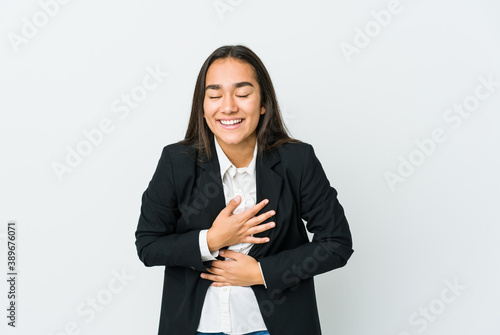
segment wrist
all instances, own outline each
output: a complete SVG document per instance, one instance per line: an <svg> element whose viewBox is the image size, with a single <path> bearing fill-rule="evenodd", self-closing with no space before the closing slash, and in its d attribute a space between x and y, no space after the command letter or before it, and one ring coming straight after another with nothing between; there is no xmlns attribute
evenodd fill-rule
<svg viewBox="0 0 500 335"><path fill-rule="evenodd" d="M224 246L219 244L221 243L219 241L218 242L216 236L214 236L212 228L209 228L207 232L207 245L210 252L212 252L220 249Z"/></svg>

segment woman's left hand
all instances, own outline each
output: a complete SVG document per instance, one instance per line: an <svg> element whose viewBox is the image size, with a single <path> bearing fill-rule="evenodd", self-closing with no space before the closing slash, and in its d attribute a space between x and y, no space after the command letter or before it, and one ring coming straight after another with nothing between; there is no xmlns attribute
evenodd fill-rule
<svg viewBox="0 0 500 335"><path fill-rule="evenodd" d="M223 286L248 286L264 284L261 271L258 262L252 257L245 254L229 250L220 250L219 255L232 259L233 260L218 260L212 261L212 267L206 269L209 273L202 273L201 278L213 281L212 286L222 287Z"/></svg>

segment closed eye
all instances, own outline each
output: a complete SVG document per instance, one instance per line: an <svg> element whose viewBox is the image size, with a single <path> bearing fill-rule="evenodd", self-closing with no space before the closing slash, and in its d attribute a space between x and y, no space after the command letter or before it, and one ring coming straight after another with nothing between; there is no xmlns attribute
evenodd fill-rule
<svg viewBox="0 0 500 335"><path fill-rule="evenodd" d="M249 94L245 95L237 95L237 97L241 98L245 98L249 96Z"/></svg>
<svg viewBox="0 0 500 335"><path fill-rule="evenodd" d="M222 97L220 96L216 96L212 97L208 97L211 99L217 99Z"/></svg>

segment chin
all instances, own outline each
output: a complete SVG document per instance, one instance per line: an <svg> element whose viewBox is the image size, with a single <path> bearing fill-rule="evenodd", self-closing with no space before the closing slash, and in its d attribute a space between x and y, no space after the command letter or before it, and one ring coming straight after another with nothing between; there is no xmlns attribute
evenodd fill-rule
<svg viewBox="0 0 500 335"><path fill-rule="evenodd" d="M243 141L243 139L242 138L238 138L225 136L219 136L220 141L221 141L228 145L237 145L242 143Z"/></svg>

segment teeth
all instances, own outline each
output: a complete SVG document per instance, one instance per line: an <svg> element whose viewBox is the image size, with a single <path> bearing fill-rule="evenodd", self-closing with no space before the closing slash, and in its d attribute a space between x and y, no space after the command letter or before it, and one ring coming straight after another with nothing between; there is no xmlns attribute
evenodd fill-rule
<svg viewBox="0 0 500 335"><path fill-rule="evenodd" d="M231 121L220 120L221 123L225 125L231 125L239 123L243 122L242 121L242 119L238 119L236 120L229 120Z"/></svg>

